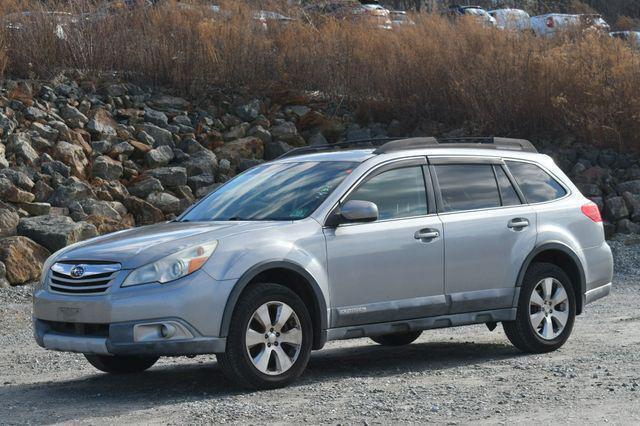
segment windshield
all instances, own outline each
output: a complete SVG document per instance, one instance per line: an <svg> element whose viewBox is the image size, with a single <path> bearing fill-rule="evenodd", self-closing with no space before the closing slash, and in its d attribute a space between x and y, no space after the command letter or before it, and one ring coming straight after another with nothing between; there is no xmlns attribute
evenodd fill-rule
<svg viewBox="0 0 640 426"><path fill-rule="evenodd" d="M335 188L359 164L354 162L334 161L317 162L273 163L258 166L245 172L218 189L200 202L180 220L184 221L273 220L297 220L309 216L327 197Z"/></svg>

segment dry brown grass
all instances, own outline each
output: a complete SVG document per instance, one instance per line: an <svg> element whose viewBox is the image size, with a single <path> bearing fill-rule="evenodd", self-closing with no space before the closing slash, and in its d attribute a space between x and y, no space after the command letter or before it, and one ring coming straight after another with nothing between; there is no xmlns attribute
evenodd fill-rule
<svg viewBox="0 0 640 426"><path fill-rule="evenodd" d="M521 136L563 136L571 134L586 142L629 149L640 149L640 55L620 42L594 34L568 36L562 39L550 40L485 29L469 22L453 25L438 16L415 16L416 25L396 31L387 31L347 22L329 21L315 27L300 20L285 27L259 28L251 18L251 12L234 1L226 2L226 9L234 11L232 18L224 18L199 8L184 9L173 3L158 8L123 13L101 19L84 20L68 29L65 41L55 37L55 24L47 17L40 18L31 31L15 31L5 34L8 61L7 72L12 76L49 78L62 70L79 68L87 72L115 72L138 83L168 86L185 93L204 93L211 87L267 92L282 86L295 90L318 90L335 99L340 99L394 116L437 121L450 127L464 125L479 133ZM79 3L66 7L76 12L80 9Z"/></svg>

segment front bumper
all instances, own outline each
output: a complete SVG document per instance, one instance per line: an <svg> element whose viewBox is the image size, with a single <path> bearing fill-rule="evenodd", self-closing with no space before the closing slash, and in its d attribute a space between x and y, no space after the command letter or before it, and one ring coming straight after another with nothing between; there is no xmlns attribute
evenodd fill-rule
<svg viewBox="0 0 640 426"><path fill-rule="evenodd" d="M225 351L226 343L225 338L199 336L193 327L175 318L148 321L117 323L103 326L107 335L92 335L81 332L85 325L81 323L63 323L34 319L34 332L37 343L46 349L69 352L76 352L88 354L111 355L132 355L171 356L221 353ZM149 328L154 325L159 328L164 324L178 324L189 331L189 335L176 338L163 336L158 333L141 341L136 341L136 334L135 330L141 326ZM69 325L75 326L76 333L71 331ZM67 329L61 332L61 328Z"/></svg>
<svg viewBox="0 0 640 426"><path fill-rule="evenodd" d="M189 355L225 352L226 339L221 337L222 318L228 297L235 284L235 280L217 281L202 270L176 281L166 284L149 284L123 288L115 284L105 293L98 295L77 295L52 292L46 288L38 289L34 295L34 331L37 342L40 346L54 350L100 354L123 355ZM173 330L170 337L164 336L160 331L164 325Z"/></svg>

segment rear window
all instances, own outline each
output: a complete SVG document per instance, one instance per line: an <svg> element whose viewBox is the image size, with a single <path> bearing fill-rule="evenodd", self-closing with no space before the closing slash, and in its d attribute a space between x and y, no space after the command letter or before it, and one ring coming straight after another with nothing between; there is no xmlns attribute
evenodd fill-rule
<svg viewBox="0 0 640 426"><path fill-rule="evenodd" d="M536 203L554 200L563 197L567 192L559 182L542 169L534 164L512 161L506 161L510 170L528 203Z"/></svg>
<svg viewBox="0 0 640 426"><path fill-rule="evenodd" d="M447 212L500 207L500 196L492 166L487 164L453 164L451 165L435 165L435 169L442 198L442 210Z"/></svg>

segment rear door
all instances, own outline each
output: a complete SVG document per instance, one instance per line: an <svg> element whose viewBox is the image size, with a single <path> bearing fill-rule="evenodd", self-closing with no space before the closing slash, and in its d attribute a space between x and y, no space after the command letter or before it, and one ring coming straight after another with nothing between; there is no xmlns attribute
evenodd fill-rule
<svg viewBox="0 0 640 426"><path fill-rule="evenodd" d="M525 204L502 160L498 158L468 158L439 157L430 159L432 176L436 187L436 197L439 215L443 223L445 239L445 292L451 303L451 313L471 312L512 307L517 276L525 258L534 247L536 239L536 215L532 208Z"/></svg>

